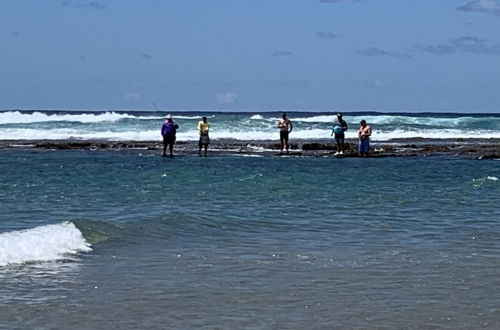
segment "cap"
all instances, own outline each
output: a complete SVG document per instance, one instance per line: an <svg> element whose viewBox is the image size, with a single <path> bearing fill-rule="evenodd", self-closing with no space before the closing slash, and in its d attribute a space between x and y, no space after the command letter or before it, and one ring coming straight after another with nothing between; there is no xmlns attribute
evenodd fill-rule
<svg viewBox="0 0 500 330"><path fill-rule="evenodd" d="M165 117L165 119L172 119L172 115L171 114L167 114Z"/></svg>

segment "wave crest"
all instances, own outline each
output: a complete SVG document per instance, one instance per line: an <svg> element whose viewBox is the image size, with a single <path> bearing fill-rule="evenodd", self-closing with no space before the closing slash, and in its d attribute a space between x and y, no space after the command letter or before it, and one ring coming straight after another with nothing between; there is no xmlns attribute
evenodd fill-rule
<svg viewBox="0 0 500 330"><path fill-rule="evenodd" d="M71 122L90 123L109 122L113 122L125 119L158 119L162 117L139 117L132 115L113 112L98 113L92 114L93 113L79 114L49 114L41 112L25 113L18 111L8 111L4 112L0 112L0 124L14 124L31 123L54 122Z"/></svg>
<svg viewBox="0 0 500 330"><path fill-rule="evenodd" d="M63 223L41 226L25 230L8 232L0 234L0 266L5 266L11 264L20 264L30 262L38 262L64 259L66 255L81 252L91 252L91 245L87 243L80 230L72 222L63 222Z"/></svg>

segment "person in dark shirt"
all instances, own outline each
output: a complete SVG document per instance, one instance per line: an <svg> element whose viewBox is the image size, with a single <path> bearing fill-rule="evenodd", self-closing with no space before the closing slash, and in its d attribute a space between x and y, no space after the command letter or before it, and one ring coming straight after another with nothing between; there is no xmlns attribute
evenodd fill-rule
<svg viewBox="0 0 500 330"><path fill-rule="evenodd" d="M334 134L334 137L336 141L336 145L337 151L334 155L343 155L344 150L345 136L344 132L348 129L347 123L343 120L343 116L342 113L338 113L337 116L337 122L333 128L331 135L332 137Z"/></svg>
<svg viewBox="0 0 500 330"><path fill-rule="evenodd" d="M163 145L164 145L162 157L167 157L166 151L168 146L169 148L170 157L173 157L173 145L175 144L176 136L176 131L179 127L179 125L173 120L171 115L169 114L165 117L165 121L161 129L161 134L163 138Z"/></svg>

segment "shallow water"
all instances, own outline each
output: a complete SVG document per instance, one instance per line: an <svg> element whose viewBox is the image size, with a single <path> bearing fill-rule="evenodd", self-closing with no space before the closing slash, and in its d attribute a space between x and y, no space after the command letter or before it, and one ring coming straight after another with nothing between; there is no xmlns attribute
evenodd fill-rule
<svg viewBox="0 0 500 330"><path fill-rule="evenodd" d="M0 265L6 252L17 261L0 267L0 328L172 328L181 329L204 328L258 329L279 328L313 329L322 328L494 328L500 324L500 206L500 166L498 161L478 161L443 158L341 159L326 158L217 156L205 158L187 156L165 159L146 152L34 152L0 151ZM45 243L27 240L23 249L11 247L32 232L21 230L52 224ZM48 261L33 261L33 251L62 253ZM90 252L80 251L81 243L74 230L93 248Z"/></svg>

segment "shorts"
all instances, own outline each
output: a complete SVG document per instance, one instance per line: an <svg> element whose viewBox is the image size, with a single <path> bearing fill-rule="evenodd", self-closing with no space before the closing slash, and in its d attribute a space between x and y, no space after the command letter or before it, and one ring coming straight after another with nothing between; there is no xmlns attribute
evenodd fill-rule
<svg viewBox="0 0 500 330"><path fill-rule="evenodd" d="M358 149L360 153L368 153L369 151L370 144L370 140L369 139L359 140L359 147Z"/></svg>
<svg viewBox="0 0 500 330"><path fill-rule="evenodd" d="M339 134L335 134L334 138L335 138L337 144L344 144L345 136L345 134L343 133Z"/></svg>
<svg viewBox="0 0 500 330"><path fill-rule="evenodd" d="M204 145L208 145L210 142L209 135L207 134L205 135L201 135L199 140L199 144L200 146Z"/></svg>
<svg viewBox="0 0 500 330"><path fill-rule="evenodd" d="M280 131L280 139L288 140L289 138L289 132L287 131Z"/></svg>
<svg viewBox="0 0 500 330"><path fill-rule="evenodd" d="M171 136L165 135L167 136L163 136L163 144L174 144L176 139L176 137L175 136Z"/></svg>

